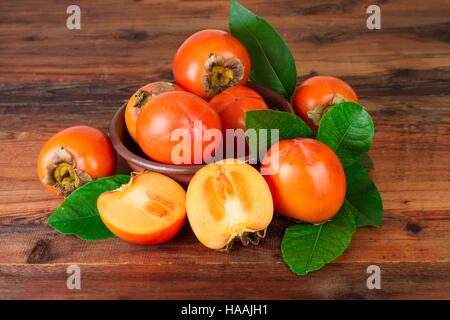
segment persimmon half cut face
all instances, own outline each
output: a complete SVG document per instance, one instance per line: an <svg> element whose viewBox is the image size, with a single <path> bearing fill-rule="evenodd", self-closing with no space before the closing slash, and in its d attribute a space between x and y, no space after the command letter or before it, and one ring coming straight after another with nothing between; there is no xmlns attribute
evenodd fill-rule
<svg viewBox="0 0 450 320"><path fill-rule="evenodd" d="M249 242L256 245L265 234L265 230L272 220L273 214L273 206L272 197L268 185L256 169L240 160L234 159L226 159L218 162L209 164L198 171L190 182L187 192L186 203L188 219L193 230L199 241L206 246L213 249L229 248L235 239L240 239L245 246Z"/></svg>
<svg viewBox="0 0 450 320"><path fill-rule="evenodd" d="M183 224L186 216L186 208L185 204L186 196L185 190L176 182L172 179L159 173L151 172L142 172L131 178L130 182L116 190L105 192L98 197L97 204L98 210L102 220L109 230L122 239L137 244L155 244L167 241L177 233Z"/></svg>

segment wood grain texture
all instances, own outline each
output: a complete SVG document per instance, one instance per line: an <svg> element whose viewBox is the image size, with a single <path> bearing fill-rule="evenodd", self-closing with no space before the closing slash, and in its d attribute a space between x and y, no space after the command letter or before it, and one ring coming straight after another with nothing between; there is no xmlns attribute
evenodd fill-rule
<svg viewBox="0 0 450 320"><path fill-rule="evenodd" d="M233 298L242 299L389 299L450 298L450 36L450 8L445 1L356 1L352 0L296 1L242 0L241 3L274 25L290 46L296 61L300 81L318 73L341 77L352 86L373 118L376 132L370 153L376 168L371 174L384 200L385 216L381 228L359 228L348 250L333 263L304 277L298 277L291 273L280 256L281 236L289 222L282 217L276 217L266 240L258 247L238 248L226 254L209 250L197 242L187 222L176 237L165 244L154 246L136 246L117 239L88 242L58 233L46 224L47 218L61 202L41 186L36 174L36 159L42 145L52 134L70 125L87 124L106 130L114 112L138 87L152 81L172 78L171 63L177 48L190 33L207 28L227 29L228 1L148 1L115 0L106 2L77 0L82 12L81 30L68 30L65 25L67 2L45 0L0 1L0 152L0 299L68 298L133 299ZM382 11L382 30L367 30L365 8L370 4L378 4ZM82 275L82 290L66 290L66 268L72 264L80 265ZM366 268L372 264L380 266L382 274L382 290L368 290ZM130 170L120 161L119 172Z"/></svg>

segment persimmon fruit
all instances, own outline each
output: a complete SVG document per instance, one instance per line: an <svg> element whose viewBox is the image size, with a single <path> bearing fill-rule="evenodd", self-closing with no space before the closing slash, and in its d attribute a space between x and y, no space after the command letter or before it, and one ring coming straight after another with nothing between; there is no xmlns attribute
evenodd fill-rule
<svg viewBox="0 0 450 320"><path fill-rule="evenodd" d="M173 72L176 83L185 90L193 93L207 100L229 87L237 85L245 85L249 77L251 66L250 59L244 46L235 38L230 33L219 30L210 29L197 32L184 41L177 51L174 59L173 68Z"/></svg>
<svg viewBox="0 0 450 320"><path fill-rule="evenodd" d="M257 92L250 88L243 86L234 86L225 90L221 93L212 98L209 102L212 108L214 108L218 113L220 117L222 126L222 130L225 134L225 129L240 129L245 130L245 112L255 110L268 109L268 107L264 100Z"/></svg>
<svg viewBox="0 0 450 320"><path fill-rule="evenodd" d="M108 191L101 194L97 201L97 205L98 211L103 222L109 230L120 238L126 241L138 244L155 244L164 242L172 238L179 230L185 221L186 215L186 192L179 184L172 179L164 175L154 172L143 172L131 177L129 183L113 191Z"/></svg>
<svg viewBox="0 0 450 320"><path fill-rule="evenodd" d="M316 224L325 222L334 216L342 206L346 191L346 181L343 168L336 154L325 144L316 140L307 138L298 138L291 140L282 140L270 148L262 162L261 170L265 170L264 178L269 186L274 202L275 212L296 219Z"/></svg>
<svg viewBox="0 0 450 320"><path fill-rule="evenodd" d="M221 144L221 134L219 137L209 138L204 135L210 130L217 130L220 134L221 127L220 118L216 111L203 99L189 92L175 91L161 94L153 98L142 107L139 115L136 127L136 134L138 143L142 150L151 158L157 161L170 164L198 164L206 161L214 155L214 150ZM178 153L186 153L181 155L179 161L174 161L173 154L177 149L173 150L183 143L183 139L176 139L173 135L177 129L186 134L188 149L182 150ZM212 150L210 157L204 157L206 147Z"/></svg>
<svg viewBox="0 0 450 320"><path fill-rule="evenodd" d="M67 196L76 189L80 187L93 179L110 176L114 173L116 164L116 155L109 138L106 134L99 129L89 126L81 125L67 128L57 133L48 140L43 147L40 152L37 166L39 178L46 188L58 195Z"/></svg>
<svg viewBox="0 0 450 320"><path fill-rule="evenodd" d="M358 98L354 90L345 82L339 78L328 76L315 76L306 80L297 88L293 98L293 106L295 111L316 134L317 132L320 121L324 114L334 105L344 101L350 101L358 103Z"/></svg>
<svg viewBox="0 0 450 320"><path fill-rule="evenodd" d="M256 169L240 160L236 159L225 159L218 162L209 164L202 168L196 173L188 186L186 200L187 216L193 231L200 242L209 248L216 249L229 248L235 239L240 239L244 245L249 243L257 244L265 234L265 230L272 220L273 214L273 205L271 193L264 179Z"/></svg>
<svg viewBox="0 0 450 320"><path fill-rule="evenodd" d="M245 137L245 115L247 111L256 110L268 109L268 107L264 100L257 92L250 88L243 86L234 86L225 90L221 93L212 98L209 102L212 108L216 110L220 116L222 129L223 143L223 151L226 157L240 158L248 154L249 149ZM227 130L232 129L231 134L227 136Z"/></svg>
<svg viewBox="0 0 450 320"><path fill-rule="evenodd" d="M125 111L125 121L127 129L130 135L135 142L137 142L136 133L136 124L139 112L143 105L151 99L156 96L160 94L165 92L178 91L184 91L178 86L170 82L165 82L161 81L148 84L142 87L137 91L133 95L128 101Z"/></svg>

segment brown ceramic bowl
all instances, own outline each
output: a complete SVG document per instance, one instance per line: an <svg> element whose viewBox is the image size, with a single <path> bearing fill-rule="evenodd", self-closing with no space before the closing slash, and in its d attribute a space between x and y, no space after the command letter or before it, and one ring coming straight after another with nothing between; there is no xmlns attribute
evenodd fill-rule
<svg viewBox="0 0 450 320"><path fill-rule="evenodd" d="M157 162L152 160L144 154L140 148L133 140L129 134L125 124L124 116L126 105L125 103L117 111L114 116L110 125L109 132L113 146L119 155L124 158L129 165L133 170L138 172L143 171L152 171L164 174L179 182L182 186L187 186L194 174L206 164L190 165L174 165ZM294 113L292 107L286 99L274 91L256 83L249 82L247 86L258 92L263 98L270 108L288 112ZM243 160L248 163L251 157L247 156Z"/></svg>

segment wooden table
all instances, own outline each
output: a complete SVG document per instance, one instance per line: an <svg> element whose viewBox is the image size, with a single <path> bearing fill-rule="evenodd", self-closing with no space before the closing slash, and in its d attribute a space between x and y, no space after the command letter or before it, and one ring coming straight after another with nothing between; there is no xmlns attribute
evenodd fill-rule
<svg viewBox="0 0 450 320"><path fill-rule="evenodd" d="M68 1L1 1L0 6L0 275L0 299L75 299L84 298L163 299L182 298L217 299L356 299L450 298L450 187L449 178L450 156L450 43L450 8L447 1L301 1L241 0L242 4L274 25L290 46L295 57L300 81L317 74L328 74L340 77L352 85L374 120L376 133L370 154L377 169L371 173L384 201L385 215L381 228L358 228L347 251L335 261L318 271L299 278L291 272L280 256L280 243L287 221L281 217L276 217L264 242L258 247L238 248L227 254L207 249L197 241L187 222L176 237L167 243L154 246L138 246L116 239L89 242L58 233L46 224L46 220L62 201L43 188L37 177L36 160L43 143L58 130L72 125L85 124L107 129L114 111L142 84L172 77L171 64L176 50L183 40L196 31L207 28L227 29L228 1L134 0L95 1L81 0L75 2L81 7L81 30L68 30L66 26ZM367 30L366 6L377 3L381 8L382 30ZM378 265L381 269L381 290L369 290L366 285L368 265ZM77 264L81 269L81 290L68 290L66 268ZM121 171L129 170L121 162Z"/></svg>

